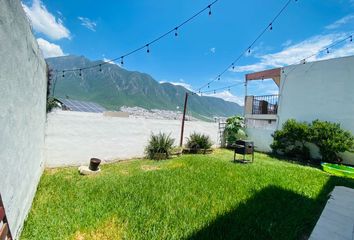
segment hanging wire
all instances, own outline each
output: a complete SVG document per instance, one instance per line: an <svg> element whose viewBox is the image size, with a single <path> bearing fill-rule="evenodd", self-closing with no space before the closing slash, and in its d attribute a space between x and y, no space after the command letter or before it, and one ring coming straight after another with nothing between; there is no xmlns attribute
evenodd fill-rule
<svg viewBox="0 0 354 240"><path fill-rule="evenodd" d="M271 30L273 29L273 25L284 11L286 10L292 1L298 2L296 1L298 0L288 0L278 13L275 16L267 26L261 32L254 40L246 49L245 51L242 51L240 55L229 65L219 74L218 74L216 78L213 79L207 83L196 89L200 90L204 88L217 80L220 75L220 77L223 75L231 68L235 69L234 68L235 64L247 53L250 54L252 48L257 42L269 29Z"/></svg>
<svg viewBox="0 0 354 240"><path fill-rule="evenodd" d="M322 52L327 52L328 49L332 49L340 44L349 40L351 42L352 42L353 34L350 35L335 42L321 49L315 53L308 56L309 57L303 58L301 59L300 64L306 64L308 59L313 57L321 53ZM202 96L203 93L213 93L214 91L218 91L226 89L228 89L229 92L231 87L232 88L238 86L242 84L245 84L245 82L241 82L243 83L239 83L228 86L215 89L213 89L205 91L198 90L199 95ZM300 65L294 65L294 67L286 74L288 75L297 67ZM281 69L282 73L284 73L284 68ZM293 64L300 62L298 61ZM265 77L262 77L262 81L264 78Z"/></svg>
<svg viewBox="0 0 354 240"><path fill-rule="evenodd" d="M351 42L352 42L352 38L353 34L350 35L327 46L321 49L315 53L312 54L307 57L304 58L299 61L301 65L302 64L306 64L308 62L307 60L323 52L326 52L328 54L330 53L329 49L332 49L340 44L349 40ZM300 65L296 65L286 74L288 75L298 67ZM297 62L293 63L296 64ZM283 72L284 74L284 71Z"/></svg>
<svg viewBox="0 0 354 240"><path fill-rule="evenodd" d="M165 37L172 33L174 33L176 37L178 35L177 30L197 17L207 10L209 11L209 15L211 15L211 7L219 1L220 0L215 0L207 6L202 9L175 27L161 35L149 42L131 51L116 58L110 59L112 60L105 61L102 63L89 66L82 68L80 69L84 70L98 67L98 66L106 64L115 62L116 60L121 59L121 64L122 66L124 62L123 59L124 58L133 54L147 47L147 51L149 54L150 50L148 47ZM57 72L63 71L64 72L71 72L81 70L79 69L81 68L75 68L71 69L67 69L55 70Z"/></svg>
<svg viewBox="0 0 354 240"><path fill-rule="evenodd" d="M202 91L198 92L198 93L201 97L204 92L204 94L207 93L212 93L216 94L217 91L219 91L227 89L229 92L231 88L245 84L243 83L245 82L240 82L238 83L223 87L210 90ZM194 94L196 94L195 92Z"/></svg>

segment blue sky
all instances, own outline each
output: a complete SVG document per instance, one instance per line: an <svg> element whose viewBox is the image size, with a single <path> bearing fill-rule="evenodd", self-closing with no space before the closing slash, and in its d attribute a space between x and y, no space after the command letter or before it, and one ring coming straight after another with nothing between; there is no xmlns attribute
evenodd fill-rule
<svg viewBox="0 0 354 240"><path fill-rule="evenodd" d="M103 1L71 0L23 0L23 7L31 22L38 42L45 56L58 56L70 54L83 55L92 60L115 58L148 42L177 25L213 1L205 0L107 0ZM219 0L212 8L212 16L206 12L180 29L176 38L173 34L151 46L149 55L144 50L126 58L124 68L148 73L158 81L167 81L195 89L214 78L230 64L255 38L266 26L288 0L251 0L247 1ZM230 69L220 80L210 85L210 89L231 85L243 81L245 73L297 63L299 60L344 37L354 33L354 0L294 0L273 25L273 30L267 32L256 44L251 53L241 59L234 70ZM249 94L262 95L275 93L277 89L271 80L252 82L249 89ZM326 56L314 56L312 60L350 55L354 55L354 43L347 42L339 46ZM244 95L244 87L241 85L228 91L218 91L214 96L241 103Z"/></svg>

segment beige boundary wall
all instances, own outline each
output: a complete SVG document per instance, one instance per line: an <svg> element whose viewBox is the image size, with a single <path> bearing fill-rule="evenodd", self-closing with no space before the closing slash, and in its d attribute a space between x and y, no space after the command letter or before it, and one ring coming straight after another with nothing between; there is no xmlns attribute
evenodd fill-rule
<svg viewBox="0 0 354 240"><path fill-rule="evenodd" d="M75 166L83 164L88 164L90 158L97 157L105 161L110 161L120 159L140 158L144 156L144 149L151 133L156 133L161 132L170 133L175 140L175 144L179 145L181 121L175 120L164 120L137 118L130 117L126 118L113 117L105 116L100 113L90 113L63 111L58 110L49 114L48 118L46 136L46 167L71 166ZM219 142L218 135L218 124L199 121L187 121L185 124L185 136L187 137L191 132L196 132L208 134L215 145Z"/></svg>
<svg viewBox="0 0 354 240"><path fill-rule="evenodd" d="M14 238L18 238L25 219L30 209L44 165L44 141L46 114L46 65L35 39L32 34L31 29L19 0L0 0L0 91L1 100L0 107L0 190L8 218L10 229Z"/></svg>

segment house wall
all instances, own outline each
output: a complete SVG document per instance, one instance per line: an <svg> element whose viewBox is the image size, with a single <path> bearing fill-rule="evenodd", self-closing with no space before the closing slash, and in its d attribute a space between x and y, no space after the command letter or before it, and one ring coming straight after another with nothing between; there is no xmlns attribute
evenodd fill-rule
<svg viewBox="0 0 354 240"><path fill-rule="evenodd" d="M303 64L285 67L281 79L278 118L279 119L277 128L281 128L282 124L288 119L293 118L300 121L306 121L310 122L316 119L325 120L333 122L340 123L342 128L351 131L354 135L354 56L346 57ZM348 163L354 164L354 154L346 153L343 159Z"/></svg>
<svg viewBox="0 0 354 240"><path fill-rule="evenodd" d="M31 206L43 168L44 156L43 152L46 115L46 65L39 49L19 0L0 0L0 79L0 94L1 98L0 111L0 183L0 189L13 237L17 239L22 226Z"/></svg>
<svg viewBox="0 0 354 240"><path fill-rule="evenodd" d="M175 139L175 144L179 145L181 121L177 120L165 120L138 118L128 117L130 118L109 117L99 113L90 113L63 111L57 111L51 112L48 117L46 136L46 166L51 167L81 165L87 165L91 157L97 157L108 162L119 159L126 159L144 156L144 149L152 132L157 133L162 132L167 133L171 133L171 137ZM208 134L215 145L219 142L218 131L218 123L212 123L197 121L186 121L184 136L188 137L190 133L195 132Z"/></svg>
<svg viewBox="0 0 354 240"><path fill-rule="evenodd" d="M270 119L257 119L262 115L253 115L257 118L248 118L252 116L252 115L246 116L245 123L247 127L246 130L247 137L254 142L255 148L255 150L262 152L269 152L271 151L270 144L273 140L272 136L270 136L274 133L276 126L276 116L274 115L270 115L266 116Z"/></svg>

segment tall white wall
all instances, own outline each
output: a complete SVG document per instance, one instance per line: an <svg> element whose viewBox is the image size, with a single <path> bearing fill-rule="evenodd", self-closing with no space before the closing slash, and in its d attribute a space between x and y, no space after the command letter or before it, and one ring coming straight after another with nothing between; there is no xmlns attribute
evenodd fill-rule
<svg viewBox="0 0 354 240"><path fill-rule="evenodd" d="M42 172L44 159L43 151L46 114L45 110L46 100L46 65L35 40L19 0L0 0L0 123L0 189L12 233L16 239L28 213Z"/></svg>
<svg viewBox="0 0 354 240"><path fill-rule="evenodd" d="M354 135L354 56L346 57L303 64L293 66L285 67L281 79L278 115L278 128L281 128L282 124L288 119L293 118L300 121L311 121L317 119L340 123L342 128L351 131ZM346 161L354 164L354 154L346 153L344 157Z"/></svg>
<svg viewBox="0 0 354 240"><path fill-rule="evenodd" d="M56 111L48 114L48 119L46 137L46 166L51 167L74 165L88 164L90 158L97 157L103 160L108 161L119 159L126 159L144 156L144 149L152 132L156 134L160 132L171 133L171 137L175 139L175 144L179 145L181 121L173 120L162 120L138 118L124 118L104 116L98 113L90 113L63 111ZM184 136L188 137L190 133L195 132L208 134L211 138L214 144L218 144L218 124L198 121L187 121L185 124L185 132Z"/></svg>

